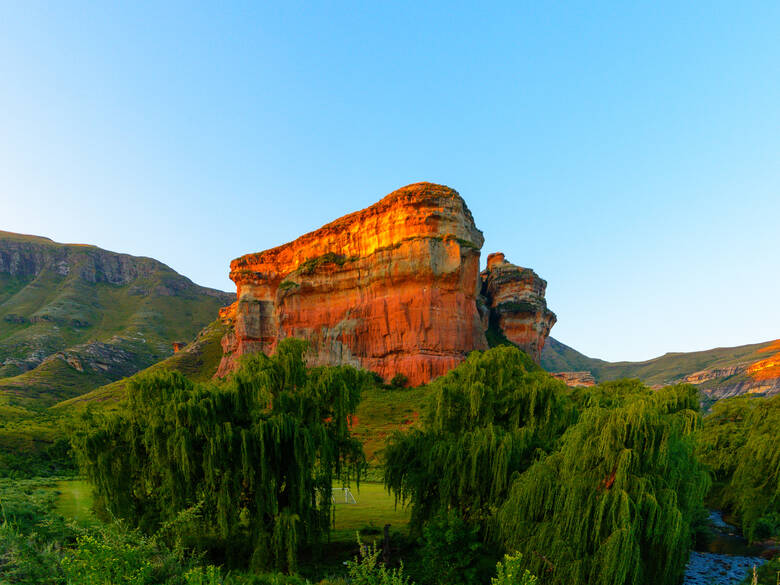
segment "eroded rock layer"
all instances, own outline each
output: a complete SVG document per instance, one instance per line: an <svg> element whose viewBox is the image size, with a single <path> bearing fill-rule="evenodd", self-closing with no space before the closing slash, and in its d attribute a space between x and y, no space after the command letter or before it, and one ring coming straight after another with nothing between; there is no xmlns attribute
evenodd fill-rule
<svg viewBox="0 0 780 585"><path fill-rule="evenodd" d="M545 297L547 283L532 270L520 267L508 262L502 252L488 255L487 268L482 274L482 292L490 312L490 327L497 327L504 336L529 354L538 363L541 357L541 352L551 329L557 320L555 314L547 308Z"/></svg>
<svg viewBox="0 0 780 585"><path fill-rule="evenodd" d="M478 303L481 287L479 260L483 237L463 199L452 188L428 183L417 183L397 190L370 207L341 218L290 243L260 253L247 255L232 261L230 277L237 285L237 303L221 312L223 321L233 326L223 340L224 356L217 375L223 376L235 368L236 358L249 352L272 352L280 339L294 337L309 341L309 365L349 364L374 371L387 380L401 373L414 385L427 382L459 364L470 351L488 348L485 332L490 320L482 300ZM544 342L541 334L553 324L543 311L545 325L526 324L531 332L526 337L512 329L507 337L518 339L537 355Z"/></svg>

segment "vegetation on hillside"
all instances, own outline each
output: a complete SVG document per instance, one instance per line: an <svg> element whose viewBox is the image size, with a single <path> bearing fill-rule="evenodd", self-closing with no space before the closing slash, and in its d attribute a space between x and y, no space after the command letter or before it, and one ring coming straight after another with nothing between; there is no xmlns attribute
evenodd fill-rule
<svg viewBox="0 0 780 585"><path fill-rule="evenodd" d="M180 373L195 382L207 382L214 377L223 354L221 340L228 328L219 320L214 320L198 333L193 342L178 352L148 367L133 375L102 386L86 393L54 405L54 410L63 412L80 410L90 405L100 405L105 408L115 408L118 403L126 397L126 390L129 384L138 379L153 373L167 371Z"/></svg>
<svg viewBox="0 0 780 585"><path fill-rule="evenodd" d="M125 395L125 388L129 382L143 375L154 372L175 371L182 373L194 381L203 382L211 379L216 371L222 354L220 340L227 328L217 320L202 330L193 342L181 351L133 376L112 383L81 396L59 403L50 409L42 410L32 409L0 403L0 477L28 478L39 476L75 474L76 466L69 447L69 435L74 425L74 416L87 407L103 410L114 410Z"/></svg>
<svg viewBox="0 0 780 585"><path fill-rule="evenodd" d="M760 351L772 343L768 342L729 348L719 348L695 352L675 352L642 362L609 362L588 357L552 338L548 338L542 353L541 365L548 371L590 371L598 382L611 381L628 378L637 378L647 385L666 385L683 381L685 376L702 370L716 368L724 368L751 363L767 356ZM744 373L711 382L705 383L700 388L708 388L725 383L735 384L746 379Z"/></svg>

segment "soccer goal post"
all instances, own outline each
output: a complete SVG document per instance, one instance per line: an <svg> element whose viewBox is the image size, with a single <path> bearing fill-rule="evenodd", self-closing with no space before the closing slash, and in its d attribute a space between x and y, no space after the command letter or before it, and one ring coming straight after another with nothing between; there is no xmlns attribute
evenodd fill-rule
<svg viewBox="0 0 780 585"><path fill-rule="evenodd" d="M354 496L351 491L348 487L344 487L336 488L332 488L332 493L331 498L333 503L357 504L357 502Z"/></svg>

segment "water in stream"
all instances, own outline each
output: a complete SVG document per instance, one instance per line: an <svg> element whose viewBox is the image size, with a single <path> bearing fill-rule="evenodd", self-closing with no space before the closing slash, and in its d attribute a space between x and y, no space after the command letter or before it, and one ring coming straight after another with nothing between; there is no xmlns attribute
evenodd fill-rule
<svg viewBox="0 0 780 585"><path fill-rule="evenodd" d="M759 556L762 551L761 547L752 546L746 541L737 528L724 521L721 512L712 510L709 519L711 534L701 550L693 551L686 569L684 585L736 585L752 572L753 567L763 564L767 561Z"/></svg>

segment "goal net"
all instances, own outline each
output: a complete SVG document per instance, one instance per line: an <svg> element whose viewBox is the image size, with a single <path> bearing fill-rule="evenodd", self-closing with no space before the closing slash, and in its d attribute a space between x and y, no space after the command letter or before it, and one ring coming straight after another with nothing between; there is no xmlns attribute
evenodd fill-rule
<svg viewBox="0 0 780 585"><path fill-rule="evenodd" d="M348 487L344 487L340 488L332 488L332 493L331 498L333 503L356 504L357 502L354 496L351 491Z"/></svg>

